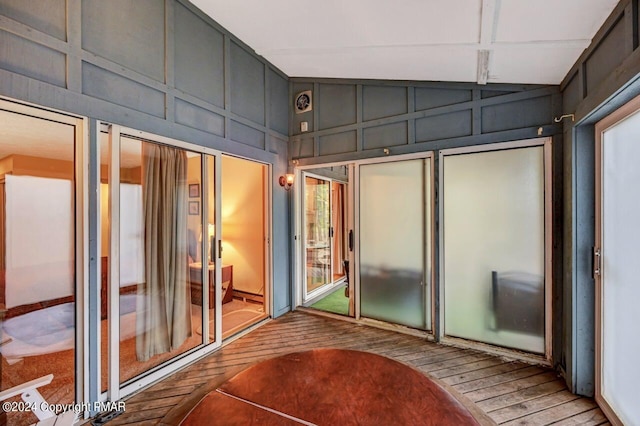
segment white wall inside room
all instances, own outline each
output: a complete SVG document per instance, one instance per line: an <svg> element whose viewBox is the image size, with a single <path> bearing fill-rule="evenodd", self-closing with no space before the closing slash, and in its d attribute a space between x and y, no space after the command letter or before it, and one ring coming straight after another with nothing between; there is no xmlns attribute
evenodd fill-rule
<svg viewBox="0 0 640 426"><path fill-rule="evenodd" d="M5 175L6 204L5 220L6 244L6 302L7 308L70 296L74 294L74 243L73 184L71 180L23 176Z"/></svg>

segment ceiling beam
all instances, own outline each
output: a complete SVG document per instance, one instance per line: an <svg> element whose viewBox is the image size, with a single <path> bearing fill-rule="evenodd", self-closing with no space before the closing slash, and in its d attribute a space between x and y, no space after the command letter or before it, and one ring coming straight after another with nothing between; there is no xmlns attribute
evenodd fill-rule
<svg viewBox="0 0 640 426"><path fill-rule="evenodd" d="M483 0L482 2L480 30L479 43L481 48L485 49L495 41L495 31L497 27L500 8L500 0Z"/></svg>
<svg viewBox="0 0 640 426"><path fill-rule="evenodd" d="M477 61L477 83L481 85L487 84L490 72L490 66L491 50L495 39L495 35L497 26L501 0L482 0L481 19L480 25L479 46Z"/></svg>
<svg viewBox="0 0 640 426"><path fill-rule="evenodd" d="M478 50L477 69L477 83L480 85L486 85L489 77L489 63L491 50Z"/></svg>
<svg viewBox="0 0 640 426"><path fill-rule="evenodd" d="M326 54L349 53L378 49L396 49L401 48L406 49L413 48L417 49L422 48L432 48L461 49L476 50L485 48L484 50L516 49L537 48L576 48L583 49L590 45L591 40L587 39L578 39L574 40L554 40L532 41L495 42L485 47L476 43L427 43L384 45L350 46L339 46L333 47L265 49L256 52L261 55L311 55Z"/></svg>

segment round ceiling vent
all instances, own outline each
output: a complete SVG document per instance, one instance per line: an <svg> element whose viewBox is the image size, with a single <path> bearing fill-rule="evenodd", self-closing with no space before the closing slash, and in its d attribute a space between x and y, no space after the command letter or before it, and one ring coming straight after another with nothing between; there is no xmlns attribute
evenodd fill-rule
<svg viewBox="0 0 640 426"><path fill-rule="evenodd" d="M295 102L294 107L297 114L307 112L312 110L312 90L308 90L298 93L295 98Z"/></svg>

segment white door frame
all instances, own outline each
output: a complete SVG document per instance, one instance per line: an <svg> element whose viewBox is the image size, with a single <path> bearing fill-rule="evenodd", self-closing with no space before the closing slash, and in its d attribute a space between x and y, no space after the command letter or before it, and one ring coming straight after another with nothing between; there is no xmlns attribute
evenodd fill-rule
<svg viewBox="0 0 640 426"><path fill-rule="evenodd" d="M362 317L360 315L360 289L359 266L359 253L360 249L359 238L359 204L358 199L360 191L359 182L359 166L362 165L418 159L431 159L431 194L435 193L435 179L434 154L430 151L421 152L384 157L300 166L295 167L295 182L303 182L303 171L327 167L348 166L347 238L349 234L348 230L353 231L353 250L349 252L349 266L350 312L351 316L357 320L376 327L394 330L409 334L416 335L433 339L433 331L435 323L435 266L433 260L435 249L435 223L433 216L435 205L435 198L433 195L424 210L431 212L431 226L432 244L429 250L425 250L425 258L428 252L432 266L429 277L431 288L431 331L419 330L399 325ZM294 207L295 239L294 258L296 275L295 296L295 306L303 306L304 278L305 269L303 265L304 259L302 255L304 246L304 241L302 237L301 216L303 191L302 184L294 185Z"/></svg>
<svg viewBox="0 0 640 426"><path fill-rule="evenodd" d="M304 177L308 176L330 182L335 181L346 185L347 191L347 197L345 201L347 209L346 214L345 230L347 238L350 230L354 230L353 221L353 162L331 163L296 167L294 171L295 179L293 198L293 221L294 237L293 255L295 284L293 285L294 293L294 306L306 306L336 286L341 285L345 279L341 279L319 288L319 292L312 292L307 296L306 291L306 262L304 220ZM314 174L313 169L331 167L346 166L348 175L347 181ZM350 263L349 282L349 287L353 288L353 278L354 250L348 250L347 257ZM350 296L350 303L354 299ZM350 316L353 312L350 307Z"/></svg>
<svg viewBox="0 0 640 426"><path fill-rule="evenodd" d="M353 267L355 279L356 297L355 306L356 318L370 324L386 328L399 329L407 331L415 330L414 334L433 336L435 327L435 266L433 257L435 245L435 221L433 217L435 206L434 188L435 178L434 155L432 151L422 152L360 160L354 162L355 166L355 186L354 203L356 236L355 241L355 254L353 258L357 259ZM360 240L359 236L360 224L360 166L367 165L421 159L430 161L429 191L424 193L425 207L424 205L425 220L430 220L431 238L430 245L425 247L423 263L423 267L430 291L424 295L429 297L430 301L424 299L425 313L428 302L431 315L431 326L429 330L420 330L393 323L390 323L360 316L360 274L355 272L360 270ZM428 275L428 266L431 265L431 273Z"/></svg>
<svg viewBox="0 0 640 426"><path fill-rule="evenodd" d="M249 158L223 152L216 156L216 164L215 168L216 176L216 184L220 182L219 188L220 192L216 194L222 204L222 158L225 157L233 158L251 162L265 167L263 191L264 200L263 211L263 228L265 237L263 241L263 253L265 266L263 276L264 286L263 304L266 316L270 317L274 311L272 292L273 274L272 236L273 232L272 210L273 188L271 183L273 175L271 164ZM245 329L222 339L223 347L226 343L237 339L253 329L255 325L251 325ZM222 216L221 209L216 204L216 221L222 228ZM220 328L220 336L222 336L222 310L218 313L220 317L216 317L216 323ZM216 250L221 265L222 267L221 245ZM221 236L220 240L224 242L223 228L220 233L216 224L216 233ZM220 269L220 276L215 279L222 284L221 271ZM222 300L221 294L219 299Z"/></svg>
<svg viewBox="0 0 640 426"><path fill-rule="evenodd" d="M75 361L74 382L74 402L89 401L89 374L84 373L90 371L88 346L89 338L89 294L88 290L89 274L89 223L88 219L89 201L87 194L87 187L89 180L89 150L88 146L89 134L89 120L85 117L13 99L0 97L0 108L10 113L22 114L38 120L45 120L74 126L74 180L73 195L75 211L74 232L75 236L74 243L75 247L74 254L75 277L74 286L75 310L74 315L75 323L74 356Z"/></svg>
<svg viewBox="0 0 640 426"><path fill-rule="evenodd" d="M215 156L215 174L218 179L220 170L220 152L211 149L145 132L105 123L110 127L109 135L110 141L109 194L110 252L108 292L110 301L119 300L120 264L119 246L120 222L119 218L120 204L120 145L122 135L196 152L201 154ZM184 355L178 355L177 359L169 360L130 380L121 385L119 376L120 370L119 360L120 342L119 315L120 308L119 303L109 303L109 381L107 395L109 400L116 401L164 377L175 370L220 347L222 343L221 334L221 309L216 309L216 326L215 341L209 344L201 344ZM209 275L203 267L203 339L208 338L206 332L209 322L207 305L209 288L208 283ZM220 180L215 181L216 206L216 235L215 244L218 245L221 233L221 224L218 220L220 212ZM221 299L221 262L216 262L215 270L216 282L215 290L217 304ZM205 167L201 171L203 189L208 184L207 171ZM207 252L206 238L202 238L202 249L203 257ZM207 211L204 204L202 208L203 224L206 220ZM208 199L208 194L203 193L203 200ZM206 225L202 230L208 230Z"/></svg>
<svg viewBox="0 0 640 426"><path fill-rule="evenodd" d="M551 365L552 359L552 282L553 278L552 271L552 239L553 233L552 210L552 152L551 147L552 139L548 137L516 141L473 146L441 150L439 158L441 172L442 171L444 157L450 155L486 152L539 146L543 146L544 168L544 273L545 292L544 296L545 304L545 346L544 355L529 354L521 351L504 348L489 344L445 335L444 281L445 277L444 262L444 238L440 237L439 246L440 255L439 262L440 277L439 281L440 323L440 333L442 342L485 351L499 355L515 356L519 359L526 360L541 364ZM439 186L440 199L439 210L440 224L444 223L444 204L442 198L444 191L444 180L441 175Z"/></svg>
<svg viewBox="0 0 640 426"><path fill-rule="evenodd" d="M306 222L304 204L306 202L305 189L305 178L308 177L328 182L329 186L329 223L331 228L333 224L333 201L331 195L333 188L333 183L337 182L348 186L348 182L338 179L328 177L316 174L306 171L302 171L299 188L302 192L300 199L302 203L300 207L300 217L301 225L300 232L301 244L305 245L306 239ZM307 293L307 286L306 261L300 265L303 270L301 276L302 287L301 290L302 300L304 304L314 303L319 298L328 293L334 288L340 285L345 281L344 277L334 281L333 278L334 258L334 250L332 242L330 244L330 266L331 274L330 281ZM301 254L303 260L305 259L306 253ZM306 249L303 245L305 251Z"/></svg>

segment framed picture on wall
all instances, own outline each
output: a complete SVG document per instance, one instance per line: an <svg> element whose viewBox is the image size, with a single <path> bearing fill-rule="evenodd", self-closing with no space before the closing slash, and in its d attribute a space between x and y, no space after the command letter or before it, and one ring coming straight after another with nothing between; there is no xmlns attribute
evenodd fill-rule
<svg viewBox="0 0 640 426"><path fill-rule="evenodd" d="M189 184L189 197L191 198L195 198L200 196L200 184L196 183L194 184Z"/></svg>
<svg viewBox="0 0 640 426"><path fill-rule="evenodd" d="M200 210L198 201L189 201L189 215L198 215Z"/></svg>

